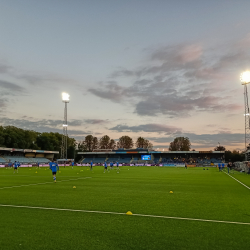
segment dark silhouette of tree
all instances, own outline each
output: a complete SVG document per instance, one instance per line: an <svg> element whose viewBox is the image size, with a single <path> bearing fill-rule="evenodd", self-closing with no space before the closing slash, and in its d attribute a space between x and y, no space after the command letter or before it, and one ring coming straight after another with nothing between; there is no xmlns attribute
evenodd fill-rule
<svg viewBox="0 0 250 250"><path fill-rule="evenodd" d="M188 137L179 137L175 138L173 142L171 142L169 147L169 151L190 151L191 145L191 144Z"/></svg>
<svg viewBox="0 0 250 250"><path fill-rule="evenodd" d="M133 140L131 137L125 135L125 136L120 137L118 142L117 143L117 147L120 148L124 148L128 149L133 148L134 145Z"/></svg>

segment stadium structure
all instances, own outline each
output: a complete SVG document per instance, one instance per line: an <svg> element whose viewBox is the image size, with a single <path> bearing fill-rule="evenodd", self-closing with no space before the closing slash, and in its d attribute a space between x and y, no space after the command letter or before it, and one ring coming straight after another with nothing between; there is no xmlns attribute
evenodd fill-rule
<svg viewBox="0 0 250 250"><path fill-rule="evenodd" d="M60 154L59 153L58 151L35 150L30 149L26 149L6 148L0 147L0 164L4 165L4 164L17 161L21 163L22 164L28 164L47 163L51 161L49 160L52 160L56 154Z"/></svg>
<svg viewBox="0 0 250 250"><path fill-rule="evenodd" d="M116 150L108 149L100 150L95 150L92 152L78 152L79 155L82 155L81 164L87 164L91 162L91 161L96 164L98 163L109 162L115 162L117 161L122 164L160 164L164 165L169 166L177 164L182 164L182 166L185 162L188 164L206 164L211 165L224 162L225 160L225 151L156 151L145 149L139 148L134 149L120 149Z"/></svg>

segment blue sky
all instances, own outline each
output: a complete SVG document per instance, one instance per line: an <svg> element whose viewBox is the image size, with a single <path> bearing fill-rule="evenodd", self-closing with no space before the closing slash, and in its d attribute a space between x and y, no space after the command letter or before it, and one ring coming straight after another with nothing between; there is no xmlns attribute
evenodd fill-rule
<svg viewBox="0 0 250 250"><path fill-rule="evenodd" d="M250 18L249 14L250 2L245 0L237 1L201 1L195 0L183 1L61 1L4 1L0 2L0 121L2 125L11 125L41 131L62 131L63 105L61 101L61 92L66 91L71 95L71 101L68 107L69 129L69 134L81 141L87 133L100 137L107 134L116 139L126 134L136 139L139 135L148 138L158 148L168 148L170 142L177 136L188 136L194 149L213 149L219 142L229 149L244 149L244 111L243 88L238 80L241 72L250 68Z"/></svg>

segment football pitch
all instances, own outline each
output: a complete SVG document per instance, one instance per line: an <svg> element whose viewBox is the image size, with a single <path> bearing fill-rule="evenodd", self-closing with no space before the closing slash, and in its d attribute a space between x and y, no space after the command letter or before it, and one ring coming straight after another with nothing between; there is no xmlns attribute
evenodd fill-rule
<svg viewBox="0 0 250 250"><path fill-rule="evenodd" d="M115 169L103 174L103 167L94 167L92 172L88 167L61 168L57 175L57 183L53 183L51 171L47 168L33 168L20 168L18 174L13 174L13 169L0 169L0 248L5 250L10 249L74 249L110 249L202 249L250 249L250 180L250 176L242 173L236 172L230 176L213 168L206 169L200 168L144 167L120 167L119 174ZM132 211L132 215L126 215L128 211Z"/></svg>

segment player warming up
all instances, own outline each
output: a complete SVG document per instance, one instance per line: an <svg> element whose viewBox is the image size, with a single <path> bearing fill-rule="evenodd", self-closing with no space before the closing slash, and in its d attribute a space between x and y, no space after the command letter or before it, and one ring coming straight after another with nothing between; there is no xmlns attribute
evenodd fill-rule
<svg viewBox="0 0 250 250"><path fill-rule="evenodd" d="M16 170L17 174L18 172L18 168L17 170L18 166L18 164L15 160L14 167L14 174Z"/></svg>
<svg viewBox="0 0 250 250"><path fill-rule="evenodd" d="M56 182L56 174L59 169L59 167L57 163L56 163L52 160L49 164L50 168L52 172L54 182Z"/></svg>
<svg viewBox="0 0 250 250"><path fill-rule="evenodd" d="M104 165L104 173L105 173L107 169L107 164L105 160Z"/></svg>
<svg viewBox="0 0 250 250"><path fill-rule="evenodd" d="M117 160L116 164L117 168L117 173L119 173L119 169L120 171L119 166L119 162Z"/></svg>

